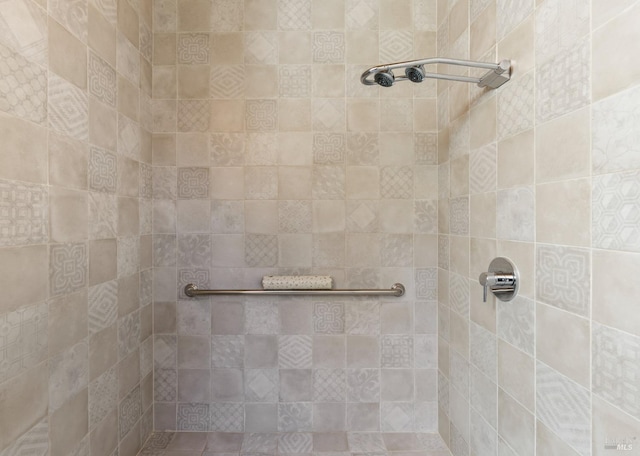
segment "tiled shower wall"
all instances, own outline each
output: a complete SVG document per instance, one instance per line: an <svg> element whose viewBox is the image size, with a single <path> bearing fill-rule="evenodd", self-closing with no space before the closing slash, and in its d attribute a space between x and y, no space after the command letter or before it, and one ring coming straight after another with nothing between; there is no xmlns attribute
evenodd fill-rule
<svg viewBox="0 0 640 456"><path fill-rule="evenodd" d="M515 59L513 81L495 91L485 93L467 85L440 84L438 94L439 150L439 428L455 455L605 455L605 443L632 443L636 452L640 431L640 322L638 310L640 255L638 224L640 180L638 139L640 65L626 54L638 48L639 2L496 0L438 1L438 55L476 59ZM484 304L478 278L494 256L509 256L520 270L522 284L516 300L502 303L491 296Z"/></svg>
<svg viewBox="0 0 640 456"><path fill-rule="evenodd" d="M0 2L0 296L0 455L135 455L152 428L151 197L151 2L145 1L12 0Z"/></svg>
<svg viewBox="0 0 640 456"><path fill-rule="evenodd" d="M437 167L436 84L402 85L391 93L359 84L361 71L381 62L435 54L436 14L434 1L384 0L192 0L158 1L154 3L153 135L154 267L155 428L194 431L436 431ZM227 297L188 299L179 290L189 282L213 288L259 288L263 274L331 274L337 288L388 288L397 281L407 285L407 295L399 299Z"/></svg>

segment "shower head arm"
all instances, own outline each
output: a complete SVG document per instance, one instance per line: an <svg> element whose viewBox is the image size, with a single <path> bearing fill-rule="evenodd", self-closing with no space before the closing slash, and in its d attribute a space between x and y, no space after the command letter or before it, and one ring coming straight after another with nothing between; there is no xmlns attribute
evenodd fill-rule
<svg viewBox="0 0 640 456"><path fill-rule="evenodd" d="M367 70L362 74L360 79L363 84L368 85L375 85L378 83L373 79L377 73L391 73L396 69L418 67L422 67L426 65L440 64L444 64L475 68L481 68L489 70L486 74L479 78L446 74L432 73L425 73L423 77L427 78L448 80L472 83L476 83L481 87L485 87L496 88L508 81L510 77L511 64L510 60L503 60L497 64L484 62L479 62L456 59L442 58L429 58L425 59L399 62L372 67ZM410 79L404 75L394 76L394 81L401 81Z"/></svg>

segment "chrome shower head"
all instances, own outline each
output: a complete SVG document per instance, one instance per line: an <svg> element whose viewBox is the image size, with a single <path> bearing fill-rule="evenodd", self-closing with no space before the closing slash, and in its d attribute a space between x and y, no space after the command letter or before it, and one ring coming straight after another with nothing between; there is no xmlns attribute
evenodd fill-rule
<svg viewBox="0 0 640 456"><path fill-rule="evenodd" d="M415 83L419 83L423 81L425 77L424 67L420 65L419 66L409 67L405 69L405 74L407 78L411 81Z"/></svg>
<svg viewBox="0 0 640 456"><path fill-rule="evenodd" d="M375 74L374 77L374 81L381 86L386 87L390 87L394 84L395 77L392 71L388 71L386 72L380 72Z"/></svg>

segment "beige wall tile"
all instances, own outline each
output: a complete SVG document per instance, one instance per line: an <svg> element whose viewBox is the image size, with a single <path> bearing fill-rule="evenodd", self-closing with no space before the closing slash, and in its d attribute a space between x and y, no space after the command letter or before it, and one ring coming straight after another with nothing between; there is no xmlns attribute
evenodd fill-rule
<svg viewBox="0 0 640 456"><path fill-rule="evenodd" d="M125 78L118 76L118 111L135 121L139 121L139 107L140 103L139 96L139 88L134 86ZM121 0L126 3L127 3L127 0Z"/></svg>
<svg viewBox="0 0 640 456"><path fill-rule="evenodd" d="M0 435L0 448L5 448L23 434L30 429L47 414L48 406L48 386L47 363L40 364L22 375L6 382L0 388L0 427L4 430Z"/></svg>
<svg viewBox="0 0 640 456"><path fill-rule="evenodd" d="M598 100L628 88L635 84L640 78L640 63L636 60L627 58L628 47L633 43L637 43L640 38L640 29L636 26L640 18L640 5L636 5L627 11L593 32L593 49L592 88L594 101ZM614 66L617 71L610 71Z"/></svg>
<svg viewBox="0 0 640 456"><path fill-rule="evenodd" d="M580 384L588 387L590 380L589 372L590 368L590 329L588 320L538 302L536 306L536 348L537 358Z"/></svg>
<svg viewBox="0 0 640 456"><path fill-rule="evenodd" d="M276 0L247 0L244 5L244 26L245 30L273 30L277 28L277 13L278 9Z"/></svg>
<svg viewBox="0 0 640 456"><path fill-rule="evenodd" d="M534 180L534 133L532 129L502 141L498 142L498 159L497 182L498 188L506 188L524 185L532 184Z"/></svg>
<svg viewBox="0 0 640 456"><path fill-rule="evenodd" d="M214 131L226 132L243 131L245 126L245 105L244 101L238 100L213 100L212 105L210 130L216 132Z"/></svg>
<svg viewBox="0 0 640 456"><path fill-rule="evenodd" d="M492 97L471 109L470 120L470 146L471 150L479 148L495 141L496 137L496 98Z"/></svg>
<svg viewBox="0 0 640 456"><path fill-rule="evenodd" d="M585 108L538 126L536 130L536 182L544 182L588 176L590 171L590 110Z"/></svg>
<svg viewBox="0 0 640 456"><path fill-rule="evenodd" d="M539 421L536 422L536 455L563 456L576 456L579 454L568 445L552 431Z"/></svg>
<svg viewBox="0 0 640 456"><path fill-rule="evenodd" d="M632 310L637 296L640 296L640 284L636 281L626 279L630 277L635 277L640 271L640 259L638 254L600 250L594 250L592 259L593 265L593 281L592 316L593 320L636 335L640 335L640 315Z"/></svg>
<svg viewBox="0 0 640 456"><path fill-rule="evenodd" d="M629 440L635 437L640 426L640 421L634 418L600 398L594 395L592 399L593 403L592 409L593 413L592 435L593 441L592 447L594 456L605 456L612 451L605 448L605 444L610 443L615 440L621 443L623 439ZM637 438L630 442L635 450L637 443Z"/></svg>
<svg viewBox="0 0 640 456"><path fill-rule="evenodd" d="M211 38L211 62L218 64L238 64L244 62L244 54L243 33L214 33Z"/></svg>
<svg viewBox="0 0 640 456"><path fill-rule="evenodd" d="M86 192L65 189L57 187L51 187L50 196L51 240L55 242L76 242L88 239L88 200Z"/></svg>
<svg viewBox="0 0 640 456"><path fill-rule="evenodd" d="M137 48L139 47L139 19L138 14L128 0L118 0L117 5L117 22L118 30L123 33L132 44Z"/></svg>
<svg viewBox="0 0 640 456"><path fill-rule="evenodd" d="M89 246L89 284L90 286L105 282L116 278L117 272L117 245L115 239L105 239L101 240L90 241Z"/></svg>
<svg viewBox="0 0 640 456"><path fill-rule="evenodd" d="M410 29L412 25L412 2L405 0L380 0L380 30L387 30Z"/></svg>
<svg viewBox="0 0 640 456"><path fill-rule="evenodd" d="M66 79L82 89L86 89L87 85L87 53L86 46L55 20L50 19L48 28L49 34L49 61L50 69L60 76Z"/></svg>
<svg viewBox="0 0 640 456"><path fill-rule="evenodd" d="M179 65L177 68L177 78L178 98L183 99L205 99L209 97L210 71L209 65Z"/></svg>
<svg viewBox="0 0 640 456"><path fill-rule="evenodd" d="M449 17L449 43L454 43L468 27L469 15L469 0L459 0L452 6Z"/></svg>
<svg viewBox="0 0 640 456"><path fill-rule="evenodd" d="M53 185L70 187L83 190L87 190L88 160L88 156L86 144L57 133L51 132L49 136L49 183Z"/></svg>
<svg viewBox="0 0 640 456"><path fill-rule="evenodd" d="M525 74L534 67L534 19L532 15L524 21L499 42L498 47L498 59L511 59L513 67L513 74Z"/></svg>
<svg viewBox="0 0 640 456"><path fill-rule="evenodd" d="M488 6L472 21L470 28L470 58L474 60L480 60L496 43L496 6L494 2L490 2ZM508 56L500 56L500 58L511 58Z"/></svg>
<svg viewBox="0 0 640 456"><path fill-rule="evenodd" d="M68 401L51 415L50 435L51 445L51 455L61 456L70 454L77 448L80 442L88 432L88 415L86 412L88 409L88 389L85 388L80 392Z"/></svg>
<svg viewBox="0 0 640 456"><path fill-rule="evenodd" d="M211 4L209 1L201 0L177 0L178 26L178 31L208 31L210 26L211 8Z"/></svg>
<svg viewBox="0 0 640 456"><path fill-rule="evenodd" d="M538 242L584 246L588 246L590 242L590 199L591 191L589 179L574 180L536 186L536 236Z"/></svg>
<svg viewBox="0 0 640 456"><path fill-rule="evenodd" d="M535 442L535 420L532 414L526 410L511 397L500 388L498 395L498 419L499 427L498 431L500 436L513 447L519 448L522 454L530 455L534 454Z"/></svg>
<svg viewBox="0 0 640 456"><path fill-rule="evenodd" d="M102 421L99 425L90 432L90 448L91 454L94 454L104 456L111 454L118 444L118 419L117 408L114 408Z"/></svg>
<svg viewBox="0 0 640 456"><path fill-rule="evenodd" d="M49 351L50 355L54 355L68 348L84 339L87 335L88 321L88 300L87 291L83 290L76 293L55 299L49 302L49 316L48 320L49 338Z"/></svg>
<svg viewBox="0 0 640 456"><path fill-rule="evenodd" d="M101 103L95 97L89 97L89 139L90 143L109 150L114 151L117 149L117 113L116 111Z"/></svg>
<svg viewBox="0 0 640 456"><path fill-rule="evenodd" d="M4 291L4 298L0 307L0 314L11 312L25 305L40 302L48 297L48 250L45 244L27 247L5 248L1 249L2 255L0 261L0 285Z"/></svg>
<svg viewBox="0 0 640 456"><path fill-rule="evenodd" d="M4 139L0 144L0 177L6 179L42 183L47 183L47 141L47 131L31 123L0 113L0 136Z"/></svg>

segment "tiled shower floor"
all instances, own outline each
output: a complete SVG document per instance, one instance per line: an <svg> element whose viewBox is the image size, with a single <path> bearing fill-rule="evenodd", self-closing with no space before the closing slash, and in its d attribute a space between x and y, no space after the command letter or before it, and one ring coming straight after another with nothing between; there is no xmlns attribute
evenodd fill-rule
<svg viewBox="0 0 640 456"><path fill-rule="evenodd" d="M277 455L334 456L360 456L365 455L386 456L452 456L439 435L422 433L361 433L353 432L317 433L236 433L155 432L148 440L139 455L150 456L234 456L238 455L265 456Z"/></svg>

